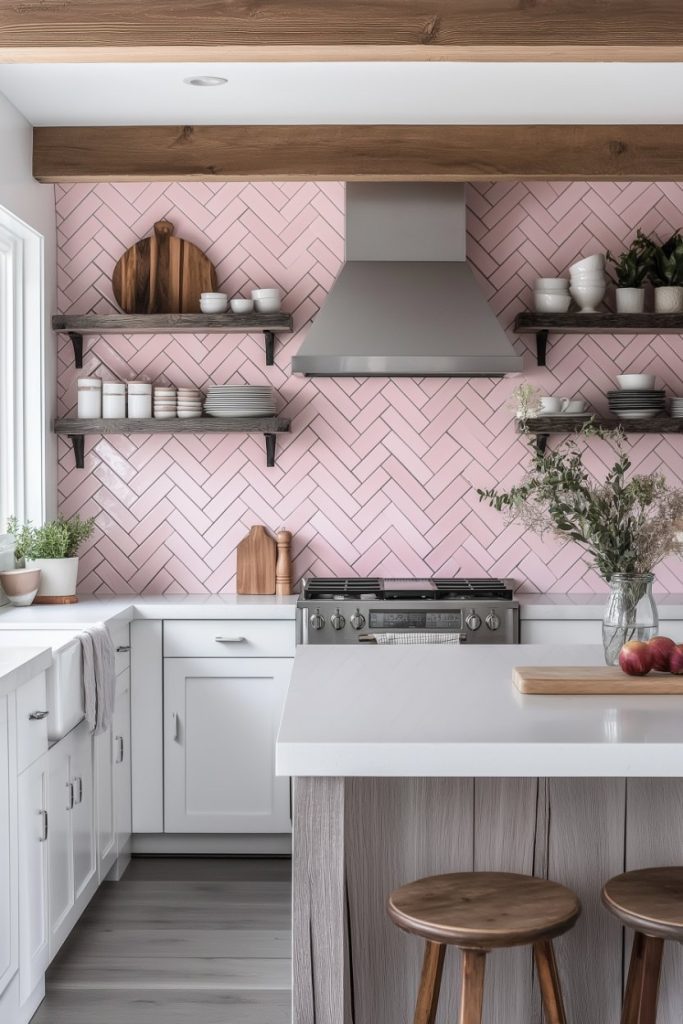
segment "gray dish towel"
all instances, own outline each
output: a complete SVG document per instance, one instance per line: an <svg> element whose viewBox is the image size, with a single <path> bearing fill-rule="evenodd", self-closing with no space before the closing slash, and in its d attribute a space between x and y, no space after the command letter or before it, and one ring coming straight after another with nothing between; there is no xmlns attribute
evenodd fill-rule
<svg viewBox="0 0 683 1024"><path fill-rule="evenodd" d="M413 633L389 632L380 633L374 634L375 642L379 644L460 644L460 636L458 633L416 632Z"/></svg>
<svg viewBox="0 0 683 1024"><path fill-rule="evenodd" d="M113 719L116 685L114 648L109 632L102 622L87 627L78 635L81 643L85 705L85 716L91 732L96 734L106 731Z"/></svg>

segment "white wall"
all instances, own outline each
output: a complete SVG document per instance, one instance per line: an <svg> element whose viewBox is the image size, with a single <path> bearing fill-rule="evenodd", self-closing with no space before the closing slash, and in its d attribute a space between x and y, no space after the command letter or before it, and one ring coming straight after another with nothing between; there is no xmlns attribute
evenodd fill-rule
<svg viewBox="0 0 683 1024"><path fill-rule="evenodd" d="M36 183L32 175L32 127L0 92L0 204L41 234L44 238L46 323L45 334L45 373L48 435L46 439L46 488L48 517L56 515L56 440L49 427L56 410L56 345L50 325L51 313L56 310L56 220L54 190L53 186Z"/></svg>

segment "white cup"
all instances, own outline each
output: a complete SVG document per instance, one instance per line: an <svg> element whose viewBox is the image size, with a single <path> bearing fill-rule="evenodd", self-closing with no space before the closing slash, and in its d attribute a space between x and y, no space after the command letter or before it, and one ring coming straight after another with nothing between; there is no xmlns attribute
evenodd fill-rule
<svg viewBox="0 0 683 1024"><path fill-rule="evenodd" d="M572 400L567 400L562 410L562 412L574 414L584 413L586 409L586 402L581 399L574 399Z"/></svg>
<svg viewBox="0 0 683 1024"><path fill-rule="evenodd" d="M564 411L570 399L551 396L540 397L540 414L556 414Z"/></svg>

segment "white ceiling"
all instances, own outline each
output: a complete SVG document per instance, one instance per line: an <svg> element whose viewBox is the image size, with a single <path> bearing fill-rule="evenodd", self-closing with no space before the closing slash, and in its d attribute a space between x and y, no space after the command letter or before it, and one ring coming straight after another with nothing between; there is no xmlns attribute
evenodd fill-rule
<svg viewBox="0 0 683 1024"><path fill-rule="evenodd" d="M0 65L0 91L35 125L373 123L683 123L683 64L501 63L353 63L12 64ZM229 78L228 84L214 89L186 86L182 79L199 74L211 74Z"/></svg>

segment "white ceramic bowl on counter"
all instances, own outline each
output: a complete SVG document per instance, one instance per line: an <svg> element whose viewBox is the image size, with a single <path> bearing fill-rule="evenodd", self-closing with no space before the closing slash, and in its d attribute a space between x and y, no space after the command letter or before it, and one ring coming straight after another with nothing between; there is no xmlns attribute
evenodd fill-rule
<svg viewBox="0 0 683 1024"><path fill-rule="evenodd" d="M211 292L209 293L202 293L200 297L200 308L203 313L210 314L217 314L226 312L228 307L228 298L225 293Z"/></svg>

